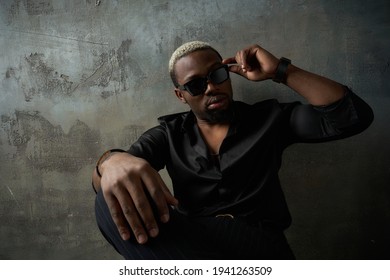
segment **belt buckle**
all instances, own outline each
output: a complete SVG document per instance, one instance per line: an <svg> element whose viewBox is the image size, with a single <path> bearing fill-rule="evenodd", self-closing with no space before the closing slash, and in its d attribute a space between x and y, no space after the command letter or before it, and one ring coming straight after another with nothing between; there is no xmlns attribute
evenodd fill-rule
<svg viewBox="0 0 390 280"><path fill-rule="evenodd" d="M218 218L223 217L228 217L232 219L234 219L234 216L231 214L228 213L224 214L218 214L214 217Z"/></svg>

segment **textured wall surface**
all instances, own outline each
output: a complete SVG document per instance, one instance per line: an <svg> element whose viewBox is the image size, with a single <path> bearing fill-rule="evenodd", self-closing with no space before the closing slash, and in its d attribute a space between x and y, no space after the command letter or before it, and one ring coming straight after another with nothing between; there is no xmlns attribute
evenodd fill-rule
<svg viewBox="0 0 390 280"><path fill-rule="evenodd" d="M174 98L166 66L172 51L183 42L198 39L210 42L225 56L234 55L235 51L252 43L259 43L277 56L288 56L297 66L329 77L349 86L373 107L376 119L370 128L356 137L329 143L291 146L286 152L280 175L293 216L293 226L286 232L292 247L299 259L365 259L390 258L390 138L388 109L390 105L390 1L282 0L192 0L159 1L129 0L2 0L0 6L0 259L97 259L120 258L106 243L96 227L93 208L94 194L90 186L90 175L97 157L106 149L114 147L126 148L144 131L155 124L158 116L188 109ZM259 100L276 97L282 101L292 101L301 98L290 90L271 81L252 83L233 76L234 98L251 103Z"/></svg>

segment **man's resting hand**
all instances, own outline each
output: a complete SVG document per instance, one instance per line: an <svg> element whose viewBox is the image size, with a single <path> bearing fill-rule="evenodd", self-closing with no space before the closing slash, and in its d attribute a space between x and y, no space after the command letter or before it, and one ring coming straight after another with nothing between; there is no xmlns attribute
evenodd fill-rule
<svg viewBox="0 0 390 280"><path fill-rule="evenodd" d="M170 205L177 205L178 202L170 192L157 171L145 160L131 155L127 153L115 153L102 163L99 169L102 176L100 181L100 185L109 210L122 238L126 240L130 238L132 232L140 245L147 242L149 236L154 237L158 236L159 231L157 219L164 223L169 221L169 209ZM152 208L156 209L155 213Z"/></svg>

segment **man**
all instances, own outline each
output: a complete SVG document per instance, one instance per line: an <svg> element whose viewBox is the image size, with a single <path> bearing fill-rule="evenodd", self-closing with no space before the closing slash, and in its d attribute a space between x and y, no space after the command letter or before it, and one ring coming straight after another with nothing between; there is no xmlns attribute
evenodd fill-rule
<svg viewBox="0 0 390 280"><path fill-rule="evenodd" d="M93 184L97 192L96 209L97 222L102 233L118 252L128 259L294 259L283 232L292 222L279 181L278 176L283 150L295 142L317 142L343 138L359 133L368 127L374 118L369 106L346 87L336 82L298 68L285 58L279 59L259 46L254 45L237 52L235 56L224 60L216 50L206 43L195 41L183 45L174 52L169 63L170 74L175 87L175 94L180 101L189 105L191 111L158 118L161 124L144 133L127 151L113 150L105 153L99 160L93 175ZM281 104L276 100L265 100L252 105L234 101L229 72L238 74L252 81L272 80L284 84L305 98L309 104L305 105L298 102ZM172 181L174 197L157 172L166 166Z"/></svg>

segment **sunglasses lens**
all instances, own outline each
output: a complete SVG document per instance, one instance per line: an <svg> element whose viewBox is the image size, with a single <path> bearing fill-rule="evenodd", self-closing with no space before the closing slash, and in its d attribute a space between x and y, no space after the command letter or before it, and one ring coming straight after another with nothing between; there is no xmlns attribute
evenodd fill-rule
<svg viewBox="0 0 390 280"><path fill-rule="evenodd" d="M207 87L207 79L203 78L198 78L193 80L192 80L185 85L185 86L190 93L191 95L196 96L204 93Z"/></svg>
<svg viewBox="0 0 390 280"><path fill-rule="evenodd" d="M222 67L217 69L211 73L209 78L213 83L218 84L219 84L225 81L229 78L229 74L227 69L226 67Z"/></svg>

